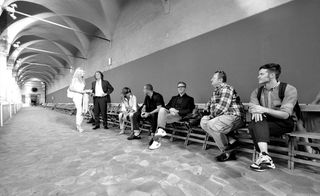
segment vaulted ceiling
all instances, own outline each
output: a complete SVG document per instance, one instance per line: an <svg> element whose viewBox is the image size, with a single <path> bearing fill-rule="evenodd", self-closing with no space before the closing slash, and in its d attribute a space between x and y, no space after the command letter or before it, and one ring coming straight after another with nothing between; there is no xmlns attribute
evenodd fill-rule
<svg viewBox="0 0 320 196"><path fill-rule="evenodd" d="M0 29L1 37L6 39L9 44L8 51L8 63L13 69L19 84L23 84L29 80L36 78L44 82L48 85L52 84L57 76L65 74L75 67L74 63L77 58L86 60L90 41L93 39L100 39L108 44L111 39L116 23L120 8L125 0L18 0L0 0L1 7L0 12ZM31 15L31 18L25 15ZM14 6L14 11L11 10Z"/></svg>

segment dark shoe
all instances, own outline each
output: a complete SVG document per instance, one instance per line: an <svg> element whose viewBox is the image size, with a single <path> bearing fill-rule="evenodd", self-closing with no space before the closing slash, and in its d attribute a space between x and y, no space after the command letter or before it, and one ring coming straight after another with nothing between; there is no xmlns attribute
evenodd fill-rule
<svg viewBox="0 0 320 196"><path fill-rule="evenodd" d="M91 118L88 122L87 120L87 124L93 123L96 122L92 119Z"/></svg>
<svg viewBox="0 0 320 196"><path fill-rule="evenodd" d="M104 126L104 129L109 129L108 126Z"/></svg>
<svg viewBox="0 0 320 196"><path fill-rule="evenodd" d="M97 126L93 127L93 130L99 129L100 127L101 126Z"/></svg>
<svg viewBox="0 0 320 196"><path fill-rule="evenodd" d="M127 138L128 140L141 139L141 138L138 134L138 136L133 135L135 134L133 133Z"/></svg>
<svg viewBox="0 0 320 196"><path fill-rule="evenodd" d="M224 162L230 160L236 160L235 152L233 151L229 152L225 152L216 157L216 160L219 162Z"/></svg>
<svg viewBox="0 0 320 196"><path fill-rule="evenodd" d="M229 144L225 151L231 151L235 149L240 145L239 141L236 140L236 141L231 144Z"/></svg>

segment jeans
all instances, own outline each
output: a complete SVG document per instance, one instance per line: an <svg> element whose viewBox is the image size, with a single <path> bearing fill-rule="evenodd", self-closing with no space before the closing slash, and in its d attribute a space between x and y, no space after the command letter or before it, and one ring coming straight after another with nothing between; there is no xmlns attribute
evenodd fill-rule
<svg viewBox="0 0 320 196"><path fill-rule="evenodd" d="M292 132L294 128L294 120L290 117L287 119L281 119L275 118L271 116L266 116L268 117L264 117L262 121L254 122L253 120L249 125L249 130L255 146L256 150L260 151L259 147L258 146L258 142L264 142L268 143L270 140L270 136L276 136L274 137L280 136L286 133Z"/></svg>
<svg viewBox="0 0 320 196"><path fill-rule="evenodd" d="M140 130L139 124L140 126L140 121L142 120L141 113L140 109L139 111L138 111L134 113L132 118L133 126L133 130L135 131ZM148 120L151 124L152 133L155 133L157 127L157 123L158 113L155 113L150 115L145 119Z"/></svg>

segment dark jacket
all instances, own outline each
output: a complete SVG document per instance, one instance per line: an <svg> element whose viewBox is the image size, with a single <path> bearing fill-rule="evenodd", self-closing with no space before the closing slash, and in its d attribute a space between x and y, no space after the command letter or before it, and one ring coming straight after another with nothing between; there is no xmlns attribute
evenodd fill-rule
<svg viewBox="0 0 320 196"><path fill-rule="evenodd" d="M174 95L166 106L166 109L174 108L178 110L179 110L179 115L182 117L186 116L187 114L192 113L193 109L195 108L194 99L186 94L184 94L181 98L180 95L175 96Z"/></svg>
<svg viewBox="0 0 320 196"><path fill-rule="evenodd" d="M104 93L107 93L107 103L110 103L111 101L110 94L112 93L114 89L111 84L107 81L106 80L102 80L101 85L102 85L102 89ZM93 95L95 94L95 90L96 82L95 80L93 83L92 81L92 89Z"/></svg>

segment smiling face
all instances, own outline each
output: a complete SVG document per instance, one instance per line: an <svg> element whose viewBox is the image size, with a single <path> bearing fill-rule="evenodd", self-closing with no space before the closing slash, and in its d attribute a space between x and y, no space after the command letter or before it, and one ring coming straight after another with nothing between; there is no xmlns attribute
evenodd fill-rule
<svg viewBox="0 0 320 196"><path fill-rule="evenodd" d="M274 79L275 75L274 73L270 73L267 69L260 69L258 75L258 80L259 84L265 84L271 81L272 79L273 77Z"/></svg>
<svg viewBox="0 0 320 196"><path fill-rule="evenodd" d="M215 87L221 84L222 82L222 78L219 78L219 73L215 73L211 79L211 82L213 83L211 83L213 87Z"/></svg>

